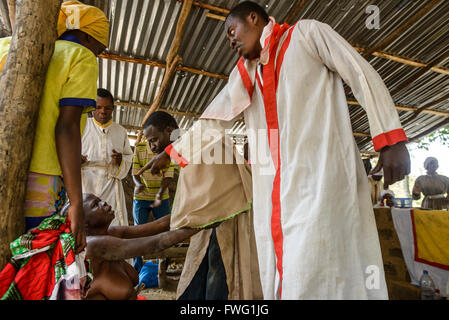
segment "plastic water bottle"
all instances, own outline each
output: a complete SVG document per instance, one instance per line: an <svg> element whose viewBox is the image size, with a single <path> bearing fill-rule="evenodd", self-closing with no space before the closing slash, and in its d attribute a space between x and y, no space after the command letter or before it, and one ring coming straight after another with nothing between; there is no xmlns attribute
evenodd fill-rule
<svg viewBox="0 0 449 320"><path fill-rule="evenodd" d="M420 279L420 284L421 300L434 300L435 298L435 285L433 281L428 273L428 271L424 270L422 275Z"/></svg>

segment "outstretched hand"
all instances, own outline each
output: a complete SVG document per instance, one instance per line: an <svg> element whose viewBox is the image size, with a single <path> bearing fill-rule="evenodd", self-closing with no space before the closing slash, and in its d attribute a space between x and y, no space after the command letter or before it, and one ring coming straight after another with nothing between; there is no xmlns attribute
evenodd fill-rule
<svg viewBox="0 0 449 320"><path fill-rule="evenodd" d="M140 175L147 170L151 170L151 174L156 175L161 175L161 170L169 167L171 161L169 155L164 151L163 151L156 156L137 172L136 176Z"/></svg>
<svg viewBox="0 0 449 320"><path fill-rule="evenodd" d="M386 189L390 185L396 182L401 180L410 173L410 156L405 144L405 142L400 142L393 145L384 147L380 152L379 160L376 166L369 174L373 174L378 172L383 168L384 178L384 186Z"/></svg>

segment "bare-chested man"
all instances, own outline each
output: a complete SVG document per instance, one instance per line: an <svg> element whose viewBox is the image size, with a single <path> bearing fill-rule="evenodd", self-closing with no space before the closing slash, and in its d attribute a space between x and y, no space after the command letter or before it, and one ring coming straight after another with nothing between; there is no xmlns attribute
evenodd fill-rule
<svg viewBox="0 0 449 320"><path fill-rule="evenodd" d="M94 300L132 300L138 298L135 288L139 280L138 274L134 268L124 260L137 256L141 256L159 252L196 234L201 229L184 229L169 231L170 219L169 215L155 221L146 224L135 226L109 226L114 218L114 212L108 204L92 194L83 194L83 203L86 221L87 247L87 256L91 261L93 280L85 295L85 299Z"/></svg>

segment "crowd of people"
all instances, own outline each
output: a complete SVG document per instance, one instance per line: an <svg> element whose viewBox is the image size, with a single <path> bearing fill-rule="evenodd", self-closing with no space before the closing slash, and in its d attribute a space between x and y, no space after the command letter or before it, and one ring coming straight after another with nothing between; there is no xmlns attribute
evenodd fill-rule
<svg viewBox="0 0 449 320"><path fill-rule="evenodd" d="M189 238L190 242L177 291L177 299L388 299L373 206L386 199L389 206L393 196L387 187L410 173L410 160L405 143L407 139L390 95L381 78L368 62L328 25L312 20L302 20L292 26L279 24L254 2L246 1L232 9L226 19L224 32L240 59L230 76L229 82L190 129L175 139L178 124L170 114L160 111L153 112L142 127L144 139L131 148L126 129L113 121L114 97L107 89L97 88L98 68L96 58L108 46L109 22L102 10L76 1L66 1L62 5L58 23L58 38L48 72L40 109L28 179L25 215L29 244L50 230L58 230L58 238L69 238L74 256L51 249L52 256L59 254L65 271L52 273L56 258L49 264L40 263L51 246L20 247L0 275L0 299L30 298L47 299L55 296L56 287L78 256L87 256L86 280L80 287L82 299L136 299L143 256L159 252ZM380 152L378 165L365 171L353 137L343 87L343 80L351 87L357 99L367 112L375 149ZM255 135L248 135L244 159L233 147L231 164L209 164L195 162L197 151L225 149L230 143L225 131L242 112L248 131L267 131L261 144ZM423 207L442 209L448 204L449 179L435 173L439 163L433 158L424 163L428 174L418 178L413 189L415 200L424 194ZM19 270L39 271L52 277L38 296L27 296ZM133 226L129 223L122 180L130 173L135 184L133 199ZM373 265L379 268L379 287L366 287L366 268ZM213 137L198 135L199 150L188 148L193 135L210 128L218 133ZM66 18L76 9L79 14L78 30L67 29ZM10 37L0 40L0 53L8 51ZM271 156L267 165L258 161L259 150ZM29 269L30 261L22 257L30 249L27 259L36 259L37 270ZM176 197L170 199L169 185L177 181Z"/></svg>

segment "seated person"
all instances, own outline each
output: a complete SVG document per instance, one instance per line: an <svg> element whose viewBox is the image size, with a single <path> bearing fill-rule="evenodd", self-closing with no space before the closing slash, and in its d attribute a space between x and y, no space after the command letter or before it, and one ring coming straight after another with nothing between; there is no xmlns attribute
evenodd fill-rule
<svg viewBox="0 0 449 320"><path fill-rule="evenodd" d="M159 252L176 244L196 234L201 229L184 229L169 231L170 219L169 215L149 223L136 226L109 226L114 218L114 213L108 204L92 194L83 194L83 205L85 214L87 241L87 256L90 260L93 274L93 280L86 292L85 299L99 300L132 300L137 298L135 287L139 281L138 273L125 259Z"/></svg>

